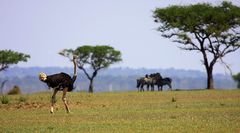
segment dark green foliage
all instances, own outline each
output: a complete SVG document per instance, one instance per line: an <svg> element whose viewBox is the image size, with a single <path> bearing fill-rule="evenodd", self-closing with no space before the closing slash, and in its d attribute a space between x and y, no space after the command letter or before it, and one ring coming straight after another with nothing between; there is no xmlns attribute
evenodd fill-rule
<svg viewBox="0 0 240 133"><path fill-rule="evenodd" d="M237 86L240 90L240 73L239 73L235 75L233 75L233 79L238 83Z"/></svg>
<svg viewBox="0 0 240 133"><path fill-rule="evenodd" d="M172 97L172 102L176 102L176 98L174 97Z"/></svg>
<svg viewBox="0 0 240 133"><path fill-rule="evenodd" d="M6 70L10 65L16 64L21 61L26 62L27 62L27 59L30 58L30 55L25 54L17 52L10 50L0 50L0 71ZM3 93L3 89L4 85L5 84L7 80L4 80L1 84L0 88L0 92Z"/></svg>
<svg viewBox="0 0 240 133"><path fill-rule="evenodd" d="M21 61L26 62L29 57L30 59L30 55L25 54L17 52L10 50L0 50L0 71L7 69L10 66L8 65L16 64Z"/></svg>
<svg viewBox="0 0 240 133"><path fill-rule="evenodd" d="M9 96L3 95L2 95L0 99L2 104L8 104L10 101L8 97Z"/></svg>
<svg viewBox="0 0 240 133"><path fill-rule="evenodd" d="M80 69L86 65L90 65L94 70L97 70L102 68L106 68L110 66L112 64L121 61L121 52L116 50L114 50L114 48L110 46L100 45L102 46L92 46L87 45L79 47L75 50L69 49L65 49L61 52L59 53L62 55L71 58L72 54L77 55L78 58L77 59L78 66Z"/></svg>
<svg viewBox="0 0 240 133"><path fill-rule="evenodd" d="M20 104L21 103L26 103L27 99L26 97L20 96L18 100Z"/></svg>
<svg viewBox="0 0 240 133"><path fill-rule="evenodd" d="M202 32L203 34L220 35L222 32L227 31L231 28L237 28L234 26L239 26L240 20L240 8L231 4L232 3L226 2L221 2L223 3L219 6L215 7L209 4L203 3L205 4L199 4L187 6L173 6L165 8L162 9L158 8L154 11L154 17L156 22L160 21L163 25L159 28L160 31L164 31L175 28L185 32L190 32L194 33L198 32Z"/></svg>
<svg viewBox="0 0 240 133"><path fill-rule="evenodd" d="M175 42L182 44L184 44L179 47L184 50L201 52L203 59L202 61L206 69L208 79L207 80L207 89L214 89L213 80L213 76L212 74L214 66L218 61L222 62L226 67L230 69L223 60L224 56L232 52L234 52L240 48L240 30L239 32L240 24L240 7L233 5L229 2L223 2L218 6L213 6L209 4L200 4L185 6L172 6L165 8L157 8L154 12L155 23L161 23L157 31L160 31L162 36L166 38L171 38Z"/></svg>
<svg viewBox="0 0 240 133"><path fill-rule="evenodd" d="M16 95L21 94L21 89L17 86L15 86L6 94L11 95Z"/></svg>
<svg viewBox="0 0 240 133"><path fill-rule="evenodd" d="M116 50L112 47L111 46L101 45L96 46L84 45L86 46L81 46L74 50L70 49L65 49L59 53L59 54L69 58L70 58L71 60L73 55L77 57L76 59L78 68L82 70L89 80L90 82L89 88L89 92L93 92L93 80L96 76L99 70L104 68L108 68L111 65L122 60L121 57L121 52ZM87 72L86 68L88 67L92 70L91 72ZM92 73L91 75L89 74Z"/></svg>

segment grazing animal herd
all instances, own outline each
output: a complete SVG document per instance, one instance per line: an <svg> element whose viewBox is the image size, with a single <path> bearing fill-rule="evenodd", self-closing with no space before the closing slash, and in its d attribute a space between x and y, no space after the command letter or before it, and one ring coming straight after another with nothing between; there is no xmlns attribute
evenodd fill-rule
<svg viewBox="0 0 240 133"><path fill-rule="evenodd" d="M172 84L171 86L172 80L172 79L168 77L164 78L162 77L160 73L152 73L154 74L146 75L144 76L146 77L141 77L137 79L137 85L138 91L144 91L144 87L146 84L147 88L147 91L149 91L149 87L151 87L151 91L154 91L154 86L156 85L158 87L158 91L160 91L161 90L162 92L162 88L164 85L168 85L170 90L172 90Z"/></svg>

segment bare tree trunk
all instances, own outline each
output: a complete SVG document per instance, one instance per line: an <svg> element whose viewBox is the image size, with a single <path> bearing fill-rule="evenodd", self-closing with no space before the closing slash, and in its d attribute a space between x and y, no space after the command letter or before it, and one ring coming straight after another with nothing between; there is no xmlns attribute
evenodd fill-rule
<svg viewBox="0 0 240 133"><path fill-rule="evenodd" d="M209 63L206 51L204 47L204 40L200 41L199 39L200 47L201 45L201 50L200 50L203 56L203 61L207 74L207 88L205 89L214 89L213 74L213 67L216 62L217 58L215 55L214 58L210 63L209 65Z"/></svg>
<svg viewBox="0 0 240 133"><path fill-rule="evenodd" d="M90 79L89 88L89 93L93 93L93 79Z"/></svg>
<svg viewBox="0 0 240 133"><path fill-rule="evenodd" d="M94 70L93 74L92 75L91 77L83 67L79 67L82 71L83 69L83 71L89 80L90 81L89 86L89 93L93 93L93 83L95 76L96 78L97 72L99 70Z"/></svg>
<svg viewBox="0 0 240 133"><path fill-rule="evenodd" d="M213 68L212 67L208 67L207 70L207 89L214 89L214 85L213 74Z"/></svg>
<svg viewBox="0 0 240 133"><path fill-rule="evenodd" d="M91 78L89 78L90 82L89 87L89 93L93 93L93 83L94 79L96 76L98 72L98 70L95 70L93 73Z"/></svg>

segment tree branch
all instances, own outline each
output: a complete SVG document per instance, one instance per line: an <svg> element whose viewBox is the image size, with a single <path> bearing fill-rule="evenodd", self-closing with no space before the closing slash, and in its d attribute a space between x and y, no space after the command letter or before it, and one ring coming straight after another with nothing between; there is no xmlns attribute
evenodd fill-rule
<svg viewBox="0 0 240 133"><path fill-rule="evenodd" d="M199 51L199 48L193 47L179 47L181 46L177 47L180 48L182 50L195 51Z"/></svg>
<svg viewBox="0 0 240 133"><path fill-rule="evenodd" d="M83 70L84 74L86 75L89 80L91 80L91 78L85 69L86 68L80 67L78 66L79 69Z"/></svg>
<svg viewBox="0 0 240 133"><path fill-rule="evenodd" d="M167 38L171 38L178 35L177 33L172 33L170 34L163 34L160 36Z"/></svg>
<svg viewBox="0 0 240 133"><path fill-rule="evenodd" d="M209 48L211 49L208 49L209 52L214 54L215 56L216 54L216 53L212 42L209 36L207 37L209 44Z"/></svg>
<svg viewBox="0 0 240 133"><path fill-rule="evenodd" d="M220 59L221 65L222 63L229 72L230 72L230 75L233 75L230 65L229 65L225 62L223 60L221 56Z"/></svg>
<svg viewBox="0 0 240 133"><path fill-rule="evenodd" d="M0 64L1 66L0 67L0 71L2 71L8 68L9 66L6 64Z"/></svg>

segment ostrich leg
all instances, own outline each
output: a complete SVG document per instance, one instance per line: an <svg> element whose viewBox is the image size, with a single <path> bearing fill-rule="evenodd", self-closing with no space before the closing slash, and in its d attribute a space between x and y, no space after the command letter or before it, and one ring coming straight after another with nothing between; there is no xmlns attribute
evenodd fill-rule
<svg viewBox="0 0 240 133"><path fill-rule="evenodd" d="M50 113L54 113L54 106L56 102L56 95L58 91L59 90L55 89L52 96L51 100L51 104Z"/></svg>
<svg viewBox="0 0 240 133"><path fill-rule="evenodd" d="M67 87L63 89L63 93L62 100L65 106L65 108L67 112L67 113L71 113L70 112L67 102L66 96L68 89Z"/></svg>

